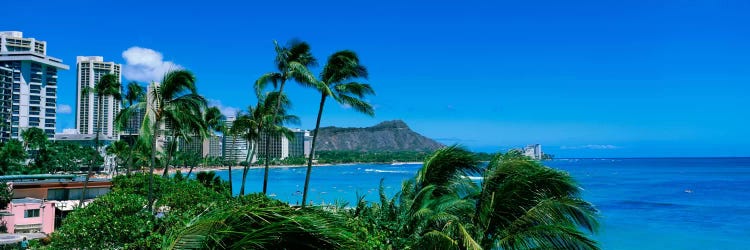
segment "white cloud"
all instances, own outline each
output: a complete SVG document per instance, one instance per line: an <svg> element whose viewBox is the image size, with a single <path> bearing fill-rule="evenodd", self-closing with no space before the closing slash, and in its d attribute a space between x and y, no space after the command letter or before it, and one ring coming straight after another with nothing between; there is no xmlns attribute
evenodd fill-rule
<svg viewBox="0 0 750 250"><path fill-rule="evenodd" d="M620 148L619 146L611 145L606 145L588 144L590 145L571 146L563 146L559 148L562 149L593 149L597 150L606 149L616 149Z"/></svg>
<svg viewBox="0 0 750 250"><path fill-rule="evenodd" d="M57 113L62 114L71 114L72 112L72 108L70 105L64 104L59 104L57 107Z"/></svg>
<svg viewBox="0 0 750 250"><path fill-rule="evenodd" d="M171 61L164 61L162 53L151 49L134 46L124 51L122 55L126 62L122 69L124 77L130 80L146 82L160 81L165 73L171 70L180 69L183 67Z"/></svg>
<svg viewBox="0 0 750 250"><path fill-rule="evenodd" d="M240 110L240 108L233 107L229 106L224 106L220 100L208 99L208 106L211 107L211 106L219 108L221 112L224 116L231 117L229 116L234 117Z"/></svg>

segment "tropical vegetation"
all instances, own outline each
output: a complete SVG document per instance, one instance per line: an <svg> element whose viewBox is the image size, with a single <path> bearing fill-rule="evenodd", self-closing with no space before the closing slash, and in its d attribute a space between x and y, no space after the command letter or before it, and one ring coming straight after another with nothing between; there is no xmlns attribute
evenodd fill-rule
<svg viewBox="0 0 750 250"><path fill-rule="evenodd" d="M200 172L196 179L186 179L179 175L167 178L145 174L122 175L115 178L112 192L94 201L91 205L73 212L65 220L62 227L52 235L52 248L70 249L88 245L92 248L153 249L225 249L246 248L269 249L599 249L590 236L597 228L596 209L580 197L580 188L568 174L544 166L518 154L496 154L486 166L479 163L472 153L456 145L438 150L427 157L423 166L412 179L405 181L397 195L388 198L381 184L379 203L365 202L362 196L357 204L320 207L295 208L283 202L269 198L261 193L244 196L231 196L225 183L212 172ZM146 183L154 177L153 194L156 200L154 213L148 208L147 199L149 192ZM478 175L484 177L480 183L467 177Z"/></svg>
<svg viewBox="0 0 750 250"><path fill-rule="evenodd" d="M198 93L195 75L186 69L176 69L166 73L160 83L146 88L133 81L123 88L114 75L104 75L96 85L86 91L96 96L122 99L125 106L117 116L116 128L121 131L138 129L138 136L110 143L103 152L114 159L113 173L126 173L114 176L111 192L70 213L52 237L51 249L235 249L239 248L268 249L599 249L590 236L598 229L596 208L582 199L578 184L566 173L546 167L514 150L493 155L472 153L459 146L446 147L433 152L315 152L315 145L326 102L330 100L371 117L375 112L367 98L376 92L366 81L369 74L354 51L344 50L332 53L316 78L311 69L317 64L307 43L294 40L283 46L275 42L275 71L263 75L253 82L255 102L239 113L230 125L218 107L209 107L205 98ZM422 167L412 179L405 181L397 194L389 198L381 185L378 203L367 202L360 196L357 203L326 206L305 206L315 156L319 163L411 161L424 162ZM93 147L49 141L41 129L29 129L22 132L23 141L9 140L0 144L0 174L76 172L86 169L86 183L97 167L103 164L100 138L102 123L98 121ZM291 113L292 102L283 92L288 81L316 90L320 100L308 158L274 159L269 150L272 138L293 137L294 133L284 125L299 123L299 118ZM269 177L269 167L271 163L307 164L302 206L298 207L266 196ZM247 142L248 148L242 166L242 182L238 196L233 195L231 169L240 159L208 156L180 147L188 141L215 138L218 134ZM264 165L262 193L246 194L246 181L252 164ZM193 171L200 165L204 167L221 165L230 166L229 182L225 182L214 171ZM183 167L173 174L169 168ZM98 98L100 112L103 98ZM161 169L163 174L154 174L156 169Z"/></svg>

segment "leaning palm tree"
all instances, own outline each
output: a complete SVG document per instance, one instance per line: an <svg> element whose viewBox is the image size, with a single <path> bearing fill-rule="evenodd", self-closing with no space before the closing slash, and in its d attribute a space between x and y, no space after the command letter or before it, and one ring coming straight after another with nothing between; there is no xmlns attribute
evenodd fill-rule
<svg viewBox="0 0 750 250"><path fill-rule="evenodd" d="M131 122L131 118L136 115L145 113L145 105L134 105L138 103L145 103L146 96L145 95L145 90L139 83L132 81L127 84L125 89L126 93L124 96L124 100L127 105L117 115L115 121L115 129L121 131L126 130L131 130L135 129ZM126 173L129 175L133 167L135 157L133 156L136 152L136 148L142 145L140 138L130 142L130 151L127 157L127 168Z"/></svg>
<svg viewBox="0 0 750 250"><path fill-rule="evenodd" d="M329 96L336 101L340 103L348 106L359 112L372 116L374 115L374 110L372 106L363 99L366 95L374 94L373 88L368 84L357 82L356 80L362 78L367 78L368 73L365 67L361 65L357 56L353 51L345 50L337 52L330 56L320 76L320 84L318 89L321 93L321 99L317 116L315 130L314 130L308 162L304 187L302 205L304 207L306 203L313 160L318 132L325 103Z"/></svg>
<svg viewBox="0 0 750 250"><path fill-rule="evenodd" d="M196 135L201 139L207 136L208 132L202 111L202 109L188 109L186 110L181 110L178 112L173 112L167 113L164 117L165 123L172 125L168 129L171 134L168 144L165 160L165 165L162 177L167 177L169 173L169 168L172 163L172 158L178 149L179 142L182 141L189 142L194 139L193 136Z"/></svg>
<svg viewBox="0 0 750 250"><path fill-rule="evenodd" d="M592 205L580 198L580 188L568 174L546 167L535 161L520 157L497 157L484 169L480 168L472 153L460 147L452 146L438 150L426 160L414 179L405 183L401 192L399 205L404 216L397 234L409 238L410 247L421 249L598 249L597 245L584 231L593 232L597 229L596 211ZM468 177L480 175L484 178L481 183L474 182Z"/></svg>
<svg viewBox="0 0 750 250"><path fill-rule="evenodd" d="M224 133L226 124L225 123L226 118L221 112L219 108L215 107L208 107L203 114L203 122L206 129L204 136L209 138L215 136L216 133ZM189 179L191 173L194 165L191 165L190 171L188 173L186 179ZM207 166L208 160L207 156L204 160L204 167Z"/></svg>
<svg viewBox="0 0 750 250"><path fill-rule="evenodd" d="M252 156L256 149L256 142L259 135L258 130L259 124L252 115L256 112L256 109L249 105L247 113L239 112L233 122L229 131L233 136L234 143L236 143L236 139L241 136L243 140L247 141L248 148L245 163L246 163L243 167L243 171L239 196L244 196L247 174L252 160Z"/></svg>
<svg viewBox="0 0 750 250"><path fill-rule="evenodd" d="M178 122L200 120L200 117L190 117L200 115L202 110L206 105L206 100L201 96L197 92L194 75L189 70L173 70L166 73L163 78L161 84L154 83L152 88L149 90L147 102L137 104L145 107L146 112L140 134L149 137L151 145L150 169L148 193L149 208L153 207L153 174L156 167L156 157L158 137L165 134L161 126L167 121Z"/></svg>
<svg viewBox="0 0 750 250"><path fill-rule="evenodd" d="M260 96L267 85L272 84L274 88L278 87L278 92L283 94L285 84L288 80L293 79L302 86L318 88L319 83L307 68L316 64L316 61L312 54L308 43L296 40L292 40L286 47L281 46L274 40L276 55L275 61L278 72L272 72L262 75L255 83L256 96ZM272 115L272 120L276 120L275 117L278 114L280 102L277 102L277 106L271 111ZM265 147L265 158L268 159L270 154L270 144L267 143ZM267 193L267 179L264 179L263 194ZM271 133L265 133L266 142L270 140ZM265 163L267 169L270 163L267 159Z"/></svg>
<svg viewBox="0 0 750 250"><path fill-rule="evenodd" d="M131 148L128 143L122 140L119 140L107 146L105 150L107 154L111 155L115 157L115 163L114 170L116 174L117 169L121 167L121 163L125 162L129 156L130 151L131 153Z"/></svg>
<svg viewBox="0 0 750 250"><path fill-rule="evenodd" d="M93 88L87 87L83 89L83 95L88 95L91 97L96 97L98 103L96 133L94 141L96 152L100 153L100 136L103 123L103 114L104 98L111 97L112 101L119 100L121 99L121 84L119 80L119 77L113 74L104 74L94 86ZM90 164L85 178L80 204L82 205L87 193L88 182L93 170L93 163Z"/></svg>
<svg viewBox="0 0 750 250"><path fill-rule="evenodd" d="M283 93L273 91L258 97L258 102L256 107L249 106L247 112L240 114L234 123L238 132L248 142L249 148L246 158L246 164L243 168L242 184L240 191L240 196L244 196L245 190L246 178L253 159L259 147L262 134L267 134L274 137L283 136L291 140L294 138L294 133L289 129L283 126L285 124L299 124L299 117L287 114L291 106L291 102ZM269 168L267 164L264 173L263 187L267 187ZM269 112L275 108L277 108L276 115ZM266 162L270 161L268 154L265 159Z"/></svg>

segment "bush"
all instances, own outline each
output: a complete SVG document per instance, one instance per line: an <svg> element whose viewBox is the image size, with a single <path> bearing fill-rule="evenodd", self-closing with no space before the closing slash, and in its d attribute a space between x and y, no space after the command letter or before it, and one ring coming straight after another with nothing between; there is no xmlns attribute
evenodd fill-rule
<svg viewBox="0 0 750 250"><path fill-rule="evenodd" d="M113 192L97 199L84 208L73 211L64 221L62 227L52 234L52 249L73 249L77 248L88 249L104 249L125 248L129 249L148 248L155 245L158 235L152 235L156 224L156 219L146 207L147 201L142 196L120 192Z"/></svg>

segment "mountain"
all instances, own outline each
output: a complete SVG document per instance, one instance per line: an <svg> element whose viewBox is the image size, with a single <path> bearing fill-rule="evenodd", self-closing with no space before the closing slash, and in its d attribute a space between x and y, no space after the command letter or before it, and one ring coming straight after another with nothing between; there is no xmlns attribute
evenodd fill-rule
<svg viewBox="0 0 750 250"><path fill-rule="evenodd" d="M357 128L322 127L319 132L316 150L325 151L343 150L352 151L365 151L369 152L378 151L431 151L445 146L431 139L421 135L411 130L406 123L400 120L394 120L392 121L386 121L371 127Z"/></svg>

